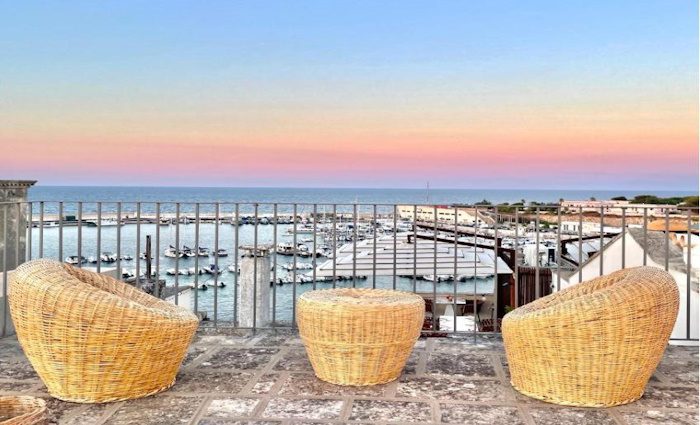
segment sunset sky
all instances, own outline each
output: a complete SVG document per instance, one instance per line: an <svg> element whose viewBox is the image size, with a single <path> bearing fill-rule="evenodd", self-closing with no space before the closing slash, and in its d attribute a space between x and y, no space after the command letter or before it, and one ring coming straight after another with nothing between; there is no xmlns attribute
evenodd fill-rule
<svg viewBox="0 0 700 425"><path fill-rule="evenodd" d="M55 185L138 185L358 187L423 187L427 181L435 188L698 189L698 13L696 1L394 1L223 1L219 2L93 1L22 2L0 0L0 178L28 178Z"/></svg>

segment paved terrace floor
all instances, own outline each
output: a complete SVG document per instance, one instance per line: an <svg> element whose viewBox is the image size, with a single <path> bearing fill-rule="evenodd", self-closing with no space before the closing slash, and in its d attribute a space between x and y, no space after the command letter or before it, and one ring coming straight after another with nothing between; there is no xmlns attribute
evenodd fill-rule
<svg viewBox="0 0 700 425"><path fill-rule="evenodd" d="M419 340L401 378L389 384L370 387L341 387L319 381L314 375L298 336L290 331L260 331L256 334L204 330L199 332L182 367L176 385L169 391L139 400L99 405L72 404L50 398L25 358L14 337L0 340L0 393L37 395L47 399L52 424L194 424L299 425L352 423L375 424L395 423L508 424L550 425L698 424L698 347L669 347L643 398L629 405L607 409L579 409L546 404L523 396L511 389L502 342L498 337L436 338Z"/></svg>

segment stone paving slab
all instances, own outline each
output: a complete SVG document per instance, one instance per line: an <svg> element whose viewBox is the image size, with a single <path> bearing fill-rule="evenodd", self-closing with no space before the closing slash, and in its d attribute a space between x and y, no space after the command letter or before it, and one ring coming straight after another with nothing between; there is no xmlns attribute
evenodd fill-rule
<svg viewBox="0 0 700 425"><path fill-rule="evenodd" d="M643 397L635 403L607 409L580 409L554 405L529 398L512 389L502 342L496 335L461 338L431 338L419 340L401 377L396 381L383 385L367 387L336 386L316 379L297 333L289 330L248 332L223 329L207 329L198 332L178 375L176 385L164 393L133 401L94 405L67 403L50 397L13 338L0 339L0 394L28 394L45 398L48 403L51 424L72 425L159 425L163 424L246 425L396 424L556 425L649 425L698 423L698 347L670 346Z"/></svg>

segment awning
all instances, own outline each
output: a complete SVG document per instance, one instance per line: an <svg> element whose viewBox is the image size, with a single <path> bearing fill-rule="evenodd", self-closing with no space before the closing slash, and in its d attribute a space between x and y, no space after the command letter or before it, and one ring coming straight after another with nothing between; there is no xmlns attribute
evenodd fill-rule
<svg viewBox="0 0 700 425"><path fill-rule="evenodd" d="M365 275L390 276L395 273L399 276L448 275L455 275L455 265L457 278L485 277L500 274L511 274L513 270L501 259L496 257L493 250L466 245L458 245L455 252L455 245L451 243L422 239L417 239L417 244L409 243L408 238L412 233L396 234L396 245L394 249L394 235L380 237L357 242L355 247L350 243L339 248L334 259L330 259L316 268L317 276L333 276L335 271L335 276L353 276L353 262L355 262L355 275L360 276Z"/></svg>

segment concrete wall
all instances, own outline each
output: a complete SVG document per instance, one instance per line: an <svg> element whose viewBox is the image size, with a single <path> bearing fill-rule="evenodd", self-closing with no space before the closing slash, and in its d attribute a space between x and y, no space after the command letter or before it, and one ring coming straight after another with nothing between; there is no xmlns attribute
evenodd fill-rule
<svg viewBox="0 0 700 425"><path fill-rule="evenodd" d="M674 270L668 270L678 285L680 297L679 313L671 337L681 339L686 337L686 328L688 313L691 317L690 338L698 338L699 332L698 318L700 313L698 292L691 287L689 305L687 297L687 275ZM603 262L603 273L607 274L622 269L622 240L618 239L604 249ZM625 268L629 268L643 265L644 252L642 247L635 242L632 237L627 236L625 246ZM600 256L594 256L582 269L582 281L587 281L600 276ZM561 283L561 289L579 283L579 274L577 272L566 280L562 278ZM657 264L647 255L647 265L664 269L664 264ZM556 287L556 275L553 275L553 281Z"/></svg>

